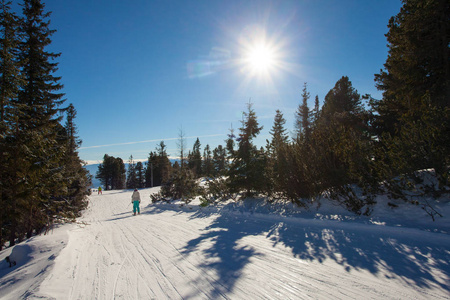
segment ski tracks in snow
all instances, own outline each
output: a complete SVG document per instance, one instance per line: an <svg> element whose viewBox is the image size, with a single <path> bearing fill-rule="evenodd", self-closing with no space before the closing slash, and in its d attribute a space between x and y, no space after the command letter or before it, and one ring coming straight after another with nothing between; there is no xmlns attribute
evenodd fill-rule
<svg viewBox="0 0 450 300"><path fill-rule="evenodd" d="M70 299L290 299L423 298L445 299L448 295L448 288L424 274L415 282L423 283L422 288L411 282L406 269L400 269L400 275L391 272L386 264L390 254L380 246L387 237L375 230L366 238L367 232L337 226L330 229L329 223L304 221L287 223L283 221L230 213L224 215L177 209L169 205L151 205L149 196L155 189L141 190L141 215L133 216L128 205L132 191L106 191L102 196L92 195L89 207L81 219L90 225L69 232L69 243L56 260L54 270L41 286L38 296L43 298ZM432 268L431 272L448 276L448 271ZM363 244L374 240L373 249ZM375 260L371 255L380 255ZM360 255L357 261L355 255Z"/></svg>

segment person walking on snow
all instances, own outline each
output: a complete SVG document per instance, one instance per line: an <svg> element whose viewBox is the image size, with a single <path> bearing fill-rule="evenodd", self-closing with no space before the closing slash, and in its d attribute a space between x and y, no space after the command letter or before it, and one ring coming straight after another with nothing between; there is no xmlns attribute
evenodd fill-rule
<svg viewBox="0 0 450 300"><path fill-rule="evenodd" d="M137 189L135 189L133 193L131 198L132 198L131 202L133 203L133 212L135 216L137 211L139 215L140 213L140 209L139 205L141 201L140 196L140 195Z"/></svg>
<svg viewBox="0 0 450 300"><path fill-rule="evenodd" d="M102 190L101 186L99 186L98 191L99 196L101 193L102 195Z"/></svg>

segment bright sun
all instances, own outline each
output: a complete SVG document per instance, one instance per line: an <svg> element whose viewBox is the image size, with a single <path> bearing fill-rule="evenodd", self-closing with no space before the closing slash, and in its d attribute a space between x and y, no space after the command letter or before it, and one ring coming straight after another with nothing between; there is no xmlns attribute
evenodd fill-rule
<svg viewBox="0 0 450 300"><path fill-rule="evenodd" d="M288 65L285 61L286 53L285 46L287 45L287 41L279 36L272 37L268 36L265 30L257 27L249 27L249 29L244 29L239 37L240 55L238 62L240 70L244 77L243 85L247 84L254 80L258 82L263 83L267 86L273 85L275 80L283 71L287 70Z"/></svg>
<svg viewBox="0 0 450 300"><path fill-rule="evenodd" d="M275 59L274 53L270 47L262 43L254 45L250 48L246 57L246 62L250 68L251 71L258 74L268 72L274 67Z"/></svg>

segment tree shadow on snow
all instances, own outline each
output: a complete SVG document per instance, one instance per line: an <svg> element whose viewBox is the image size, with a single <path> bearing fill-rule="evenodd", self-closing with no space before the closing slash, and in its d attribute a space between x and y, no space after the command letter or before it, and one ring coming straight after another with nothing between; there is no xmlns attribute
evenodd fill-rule
<svg viewBox="0 0 450 300"><path fill-rule="evenodd" d="M249 263L251 258L257 256L261 255L255 248L249 245L238 245L239 240L250 235L257 235L261 234L261 228L254 226L247 226L247 220L243 219L236 219L232 221L219 217L214 223L204 229L205 232L195 239L190 240L187 244L181 251L182 254L187 255L198 250L201 243L209 240L212 246L202 251L207 258L200 266L202 269L215 271L218 277L218 281L211 293L213 298L231 292L236 282L240 278L243 268Z"/></svg>
<svg viewBox="0 0 450 300"><path fill-rule="evenodd" d="M448 237L444 237L446 241L434 240L442 234L433 234L423 240L421 235L413 236L419 232L413 229L406 229L394 228L394 230L386 230L380 226L363 225L363 228L344 226L340 227L330 223L301 226L281 222L274 225L266 236L273 241L274 245L280 243L290 248L296 257L304 260L324 262L328 258L343 266L346 271L357 270L366 270L377 276L384 276L388 278L398 277L411 286L423 288L430 288L434 284L445 290L450 291L450 255ZM441 274L436 274L435 270L440 270Z"/></svg>
<svg viewBox="0 0 450 300"><path fill-rule="evenodd" d="M206 261L199 266L207 271L214 270L218 276L218 283L214 288L211 297L226 294L231 291L242 273L243 268L249 263L252 257L262 255L258 250L250 245L243 246L240 240L247 236L258 235L265 235L274 245L280 244L291 249L293 256L303 260L323 262L328 259L333 260L349 272L353 270L366 270L377 276L384 276L388 278L400 278L407 284L413 287L430 288L435 285L445 290L450 291L448 283L450 279L450 245L448 236L440 234L424 233L414 229L387 227L361 224L361 226L340 222L293 218L273 218L255 217L234 212L230 214L226 213L218 216L213 223L205 228L203 233L198 237L189 241L181 251L185 256L200 250L201 243L208 242L212 245L209 248L202 250L206 257ZM197 218L208 217L211 213L199 210L195 212L184 211L193 214L191 218ZM152 213L157 213L158 209L165 210L171 210L170 206L154 209ZM443 240L435 240L442 236Z"/></svg>

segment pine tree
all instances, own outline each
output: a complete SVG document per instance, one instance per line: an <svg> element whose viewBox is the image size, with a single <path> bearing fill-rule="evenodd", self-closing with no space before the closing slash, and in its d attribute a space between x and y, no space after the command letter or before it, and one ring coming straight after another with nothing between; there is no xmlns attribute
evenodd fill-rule
<svg viewBox="0 0 450 300"><path fill-rule="evenodd" d="M276 113L273 126L270 132L272 137L271 141L267 141L267 167L268 177L272 180L271 185L267 188L270 190L279 191L283 189L284 185L287 167L286 152L288 146L289 138L285 128L286 121L281 111L277 109Z"/></svg>
<svg viewBox="0 0 450 300"><path fill-rule="evenodd" d="M315 97L314 108L312 112L312 122L311 120L312 127L315 127L316 123L320 116L319 113L320 113L319 102L319 98L317 94Z"/></svg>
<svg viewBox="0 0 450 300"><path fill-rule="evenodd" d="M229 172L229 187L231 192L235 193L244 192L244 196L251 196L264 190L265 185L264 162L262 154L253 143L253 139L259 134L263 127L260 127L255 113L252 107L252 103L248 103L248 112L243 112L244 119L242 121L242 125L238 139L238 148L234 153Z"/></svg>
<svg viewBox="0 0 450 300"><path fill-rule="evenodd" d="M227 135L227 139L225 141L226 145L227 157L228 160L232 159L235 153L235 141L236 137L234 133L234 130L231 125L231 128L229 129L230 133Z"/></svg>
<svg viewBox="0 0 450 300"><path fill-rule="evenodd" d="M112 178L112 188L113 190L126 188L126 170L125 165L122 159L118 157L116 158L115 158L113 163Z"/></svg>
<svg viewBox="0 0 450 300"><path fill-rule="evenodd" d="M284 127L286 122L282 113L280 110L276 110L276 114L274 119L274 123L272 128L270 131L271 137L272 135L272 140L266 142L268 143L267 150L269 154L274 157L277 157L277 154L282 147L287 144L289 139L286 128Z"/></svg>
<svg viewBox="0 0 450 300"><path fill-rule="evenodd" d="M305 166L307 176L314 175L307 180L313 184L313 193L319 193L325 190L336 192L342 198L349 209L358 213L364 203L358 198L350 197L346 185L351 184L358 184L363 187L373 179L370 166L373 156L372 146L373 144L367 122L367 114L361 101L361 97L348 78L345 76L336 82L335 86L327 93L316 127L313 132L310 142L306 151L311 154Z"/></svg>
<svg viewBox="0 0 450 300"><path fill-rule="evenodd" d="M199 139L197 138L193 146L193 150L189 153L188 160L188 165L189 169L193 172L194 176L197 178L202 176L202 158L200 150L201 149L201 145Z"/></svg>
<svg viewBox="0 0 450 300"><path fill-rule="evenodd" d="M98 166L98 170L95 177L99 180L100 180L102 186L107 190L112 186L112 170L114 162L114 157L110 156L106 153L103 158L103 162Z"/></svg>
<svg viewBox="0 0 450 300"><path fill-rule="evenodd" d="M156 160L156 155L154 152L150 152L148 158L146 165L145 180L145 187L152 187L154 186L155 170L156 163L157 159Z"/></svg>
<svg viewBox="0 0 450 300"><path fill-rule="evenodd" d="M375 168L383 180L392 181L393 177L402 176L414 187L415 176L414 172L420 169L434 169L441 185L432 189L435 196L439 194L449 185L450 143L450 74L450 2L443 0L431 0L427 1L405 0L399 13L389 20L387 37L389 50L384 70L375 75L378 89L383 91L383 98L378 101L372 100L371 104L375 111L373 122L377 139L376 147ZM405 190L407 186L398 187L394 182L392 190Z"/></svg>
<svg viewBox="0 0 450 300"><path fill-rule="evenodd" d="M136 169L136 165L133 159L133 156L131 155L128 162L127 178L126 187L129 189L133 189L138 187L138 183Z"/></svg>
<svg viewBox="0 0 450 300"><path fill-rule="evenodd" d="M146 170L145 170L143 165L140 161L136 163L135 171L136 169L137 187L140 188L144 188L145 186L145 174Z"/></svg>
<svg viewBox="0 0 450 300"><path fill-rule="evenodd" d="M333 89L330 90L325 97L325 100L321 112L323 115L322 121L328 120L331 118L340 118L343 122L345 118L349 122L351 122L351 117L360 114L363 110L363 105L362 107L361 97L358 93L353 87L351 82L347 76L343 76L342 78L337 81Z"/></svg>
<svg viewBox="0 0 450 300"><path fill-rule="evenodd" d="M206 145L203 156L203 165L202 167L204 176L208 177L212 177L214 169L213 165L212 156L212 152L209 145Z"/></svg>
<svg viewBox="0 0 450 300"><path fill-rule="evenodd" d="M308 138L310 134L310 122L309 109L307 103L310 97L310 93L307 90L307 84L305 81L302 94L302 102L301 106L300 104L296 113L296 124L295 122L297 132L296 137L297 139Z"/></svg>
<svg viewBox="0 0 450 300"><path fill-rule="evenodd" d="M147 187L151 187L153 181L153 186L160 186L169 179L172 167L166 151L166 146L163 140L156 148L156 152L151 152L148 159L146 173L145 177Z"/></svg>
<svg viewBox="0 0 450 300"><path fill-rule="evenodd" d="M379 115L375 123L378 133L385 132L395 135L401 127L401 118L410 111L419 109L424 96L429 97L430 105L449 108L450 102L450 24L449 20L450 10L450 3L446 0L431 0L427 1L415 0L403 0L403 5L399 13L390 19L388 26L389 30L386 35L389 47L387 60L379 74L374 75L378 89L383 91L383 100L372 103Z"/></svg>
<svg viewBox="0 0 450 300"><path fill-rule="evenodd" d="M23 42L20 47L19 62L22 68L23 82L17 98L11 105L17 109L15 124L14 144L18 146L14 154L17 160L20 177L15 180L15 191L12 196L17 200L23 215L23 219L21 231L29 237L52 219L53 213L59 204L52 195L65 187L62 178L63 168L56 168L61 164L64 144L58 142L58 134L61 130L60 120L61 116L56 115L62 111L58 108L64 102L62 94L57 92L63 87L59 82L60 78L53 75L57 68L58 63L52 61L60 55L46 51L45 48L51 44L50 36L55 32L49 29L49 13L44 13L44 5L38 0L25 0L23 6L24 19L21 25L21 33L23 37ZM13 229L10 242L14 239Z"/></svg>
<svg viewBox="0 0 450 300"><path fill-rule="evenodd" d="M213 156L212 161L214 169L213 175L216 176L221 175L225 172L228 165L226 155L226 150L222 145L218 145L213 151Z"/></svg>
<svg viewBox="0 0 450 300"><path fill-rule="evenodd" d="M17 115L18 108L17 99L20 86L23 85L18 58L20 41L19 30L20 20L15 14L11 12L11 2L3 0L0 3L0 166L0 205L2 208L0 214L0 222L1 226L0 237L0 251L5 241L12 235L12 240L15 240L16 216L16 202L10 196L13 192L14 188L13 184L18 180L14 175L16 171L18 161L14 161L17 146L14 142L13 134L15 133L14 119Z"/></svg>
<svg viewBox="0 0 450 300"><path fill-rule="evenodd" d="M126 175L125 166L121 158L116 158L105 153L103 161L99 166L96 176L100 181L105 188L105 190L112 190L121 189L125 188L126 184Z"/></svg>
<svg viewBox="0 0 450 300"><path fill-rule="evenodd" d="M64 175L63 177L66 181L67 191L59 196L65 201L67 206L65 210L66 216L73 218L79 216L79 212L86 207L87 203L86 199L86 195L88 188L91 184L91 176L87 170L83 166L83 162L79 157L77 149L80 147L82 142L77 135L78 131L74 120L75 120L77 113L72 103L70 104L66 112L67 113L66 122L64 129L64 140L66 145L66 149L64 153Z"/></svg>

